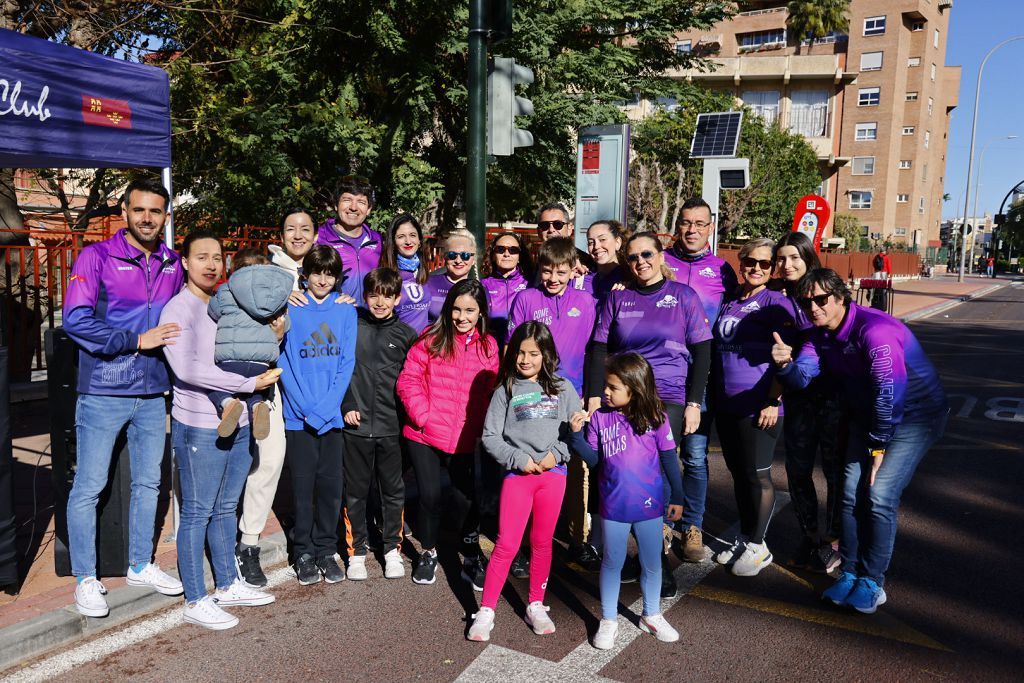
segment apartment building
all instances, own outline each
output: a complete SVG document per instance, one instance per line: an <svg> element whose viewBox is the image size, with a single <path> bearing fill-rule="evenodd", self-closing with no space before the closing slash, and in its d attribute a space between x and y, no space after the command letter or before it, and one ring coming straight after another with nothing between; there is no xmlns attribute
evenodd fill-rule
<svg viewBox="0 0 1024 683"><path fill-rule="evenodd" d="M788 33L786 1L743 1L745 11L707 31L682 33L676 37L676 49L710 58L717 68L712 71L680 70L671 75L731 93L764 119L804 136L817 152L822 178L819 194L827 198L835 213L852 214L860 219L864 236L879 234L892 241L922 248L940 245L939 238L948 133L951 113L958 101L960 68L944 65L952 0L851 0L848 31L799 42ZM631 119L643 118L658 107L673 106L672 102L640 100L626 110Z"/></svg>

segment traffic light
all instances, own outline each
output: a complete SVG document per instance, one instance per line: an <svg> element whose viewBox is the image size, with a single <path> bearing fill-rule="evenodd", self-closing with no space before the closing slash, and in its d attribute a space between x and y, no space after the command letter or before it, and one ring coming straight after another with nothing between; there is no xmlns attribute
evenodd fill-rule
<svg viewBox="0 0 1024 683"><path fill-rule="evenodd" d="M531 100L515 96L515 86L521 84L533 84L534 76L532 69L516 64L514 58L505 58L495 56L490 66L487 85L488 100L487 123L487 154L495 156L511 156L517 147L533 146L533 136L529 131L518 129L515 124L515 116L531 116L535 112Z"/></svg>

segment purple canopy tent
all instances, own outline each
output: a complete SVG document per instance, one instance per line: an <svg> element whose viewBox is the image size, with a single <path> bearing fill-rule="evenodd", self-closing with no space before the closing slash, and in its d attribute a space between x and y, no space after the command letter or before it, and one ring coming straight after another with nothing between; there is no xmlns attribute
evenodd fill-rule
<svg viewBox="0 0 1024 683"><path fill-rule="evenodd" d="M95 168L156 167L162 169L163 185L171 192L171 135L168 74L160 68L116 59L21 34L7 29L0 29L0 167L29 168ZM169 217L165 230L165 242L173 247L173 220Z"/></svg>

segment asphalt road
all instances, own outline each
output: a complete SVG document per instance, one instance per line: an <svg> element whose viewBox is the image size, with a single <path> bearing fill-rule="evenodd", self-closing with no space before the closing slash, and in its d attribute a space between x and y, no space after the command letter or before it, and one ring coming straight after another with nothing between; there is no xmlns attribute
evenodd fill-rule
<svg viewBox="0 0 1024 683"><path fill-rule="evenodd" d="M1024 585L1018 572L1024 546L1024 462L1020 445L1024 430L1024 286L1016 284L911 326L942 375L954 409L945 437L923 461L902 503L899 535L886 587L890 600L876 615L867 616L828 607L817 599L829 578L784 568L799 538L792 509L780 508L767 536L778 562L753 579L739 579L712 565L681 565L677 573L688 592L666 609L666 616L683 634L680 643L664 645L628 626L620 629L620 647L604 656L586 642L596 629L599 609L596 575L585 573L556 556L556 570L548 592L556 635L535 637L522 622L527 582L511 580L499 605L496 625L490 645L465 642L466 615L476 610L475 596L461 580L451 557L443 560L449 578L429 587L384 579L371 559L369 581L300 587L290 578L273 590L279 599L271 607L238 609L242 625L228 632L208 632L193 626L180 625L74 668L62 677L80 681L139 680L456 680L532 681L613 679L621 681L736 680L1019 680L1024 658ZM713 453L706 530L722 535L734 517L730 480L718 453ZM636 584L624 586L620 603L628 608L640 596ZM787 486L779 448L773 475L780 492Z"/></svg>

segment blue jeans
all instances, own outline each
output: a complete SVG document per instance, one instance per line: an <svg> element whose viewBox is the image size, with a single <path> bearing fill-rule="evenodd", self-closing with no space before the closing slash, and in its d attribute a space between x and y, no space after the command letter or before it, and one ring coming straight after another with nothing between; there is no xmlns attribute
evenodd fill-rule
<svg viewBox="0 0 1024 683"><path fill-rule="evenodd" d="M230 586L237 577L235 559L236 517L237 505L252 463L249 426L240 427L231 437L219 438L216 430L192 427L172 419L172 440L175 463L180 478L182 503L177 540L178 564L186 601L193 602L206 596L203 568L205 543L209 544L211 561L216 587L223 588Z"/></svg>
<svg viewBox="0 0 1024 683"><path fill-rule="evenodd" d="M709 438L714 414L702 403L700 422L697 431L682 438L682 479L684 494L684 507L680 525L684 532L692 525L701 529L705 510L708 482L708 467L707 463Z"/></svg>
<svg viewBox="0 0 1024 683"><path fill-rule="evenodd" d="M864 429L851 424L846 460L840 543L840 552L843 559L842 569L858 576L871 578L881 586L892 555L897 528L897 513L902 494L912 477L918 464L929 449L943 435L948 415L944 414L927 421L899 424L890 442L873 486L869 486L872 461Z"/></svg>
<svg viewBox="0 0 1024 683"><path fill-rule="evenodd" d="M617 618L622 569L626 558L628 538L631 529L636 537L642 571L640 580L644 606L643 615L650 616L660 614L660 600L663 542L662 528L664 523L661 517L631 523L601 519L603 539L603 556L599 579L602 610L602 619L613 620Z"/></svg>
<svg viewBox="0 0 1024 683"><path fill-rule="evenodd" d="M72 572L77 577L96 576L97 552L96 536L97 522L97 500L109 481L115 441L126 423L131 475L131 489L129 513L129 564L144 564L152 561L156 514L166 436L166 407L163 395L144 398L82 394L77 399L76 413L77 463L74 481L67 503L67 523Z"/></svg>

